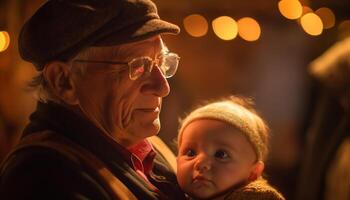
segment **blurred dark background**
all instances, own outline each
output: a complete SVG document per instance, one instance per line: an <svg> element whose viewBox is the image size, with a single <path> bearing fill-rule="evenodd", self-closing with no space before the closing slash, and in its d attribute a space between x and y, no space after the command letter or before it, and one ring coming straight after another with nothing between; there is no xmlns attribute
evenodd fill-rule
<svg viewBox="0 0 350 200"><path fill-rule="evenodd" d="M177 133L178 119L188 112L197 104L205 100L217 98L229 94L237 94L250 97L255 100L257 109L270 125L271 131L271 151L266 170L266 177L284 193L288 200L293 198L300 161L303 155L305 138L313 103L313 85L308 72L308 64L338 40L345 38L350 32L350 0L319 0L286 2L292 0L248 0L244 1L234 0L155 0L161 17L179 25L183 31L177 36L164 35L164 39L170 50L179 54L182 60L177 75L169 81L171 85L171 93L164 101L162 115L162 127L160 136L176 151L173 141ZM35 106L33 95L25 89L26 84L36 72L32 66L19 58L17 47L17 36L24 21L45 1L41 0L0 0L0 160L17 142L21 132ZM254 20L258 26L254 31L254 25L245 25L241 19L247 17ZM226 19L233 24L220 24L220 19ZM298 6L303 6L303 13L297 14ZM283 14L282 5L287 5L287 14ZM307 23L307 16L317 21ZM288 10L293 19L288 19ZM321 27L317 27L319 21L322 21ZM321 15L330 11L331 15ZM239 35L233 31L238 29Z"/></svg>

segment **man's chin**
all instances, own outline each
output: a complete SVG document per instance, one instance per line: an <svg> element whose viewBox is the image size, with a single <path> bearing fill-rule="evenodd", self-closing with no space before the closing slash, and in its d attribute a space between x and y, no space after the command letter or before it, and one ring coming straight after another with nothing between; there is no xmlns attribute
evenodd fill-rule
<svg viewBox="0 0 350 200"><path fill-rule="evenodd" d="M160 130L160 123L159 119L157 119L146 123L142 123L139 127L137 131L134 133L141 137L142 136L144 138L150 137L158 134Z"/></svg>
<svg viewBox="0 0 350 200"><path fill-rule="evenodd" d="M152 124L146 126L145 129L146 132L148 136L148 137L156 135L158 135L159 131L160 131L160 127L161 127L159 119L156 120L152 122L154 123L150 123Z"/></svg>

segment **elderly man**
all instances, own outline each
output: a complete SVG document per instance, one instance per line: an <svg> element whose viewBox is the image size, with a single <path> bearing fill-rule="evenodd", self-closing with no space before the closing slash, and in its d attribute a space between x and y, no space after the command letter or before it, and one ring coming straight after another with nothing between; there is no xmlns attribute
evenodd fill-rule
<svg viewBox="0 0 350 200"><path fill-rule="evenodd" d="M37 110L31 115L29 125L25 128L21 142L18 146L7 158L0 169L0 199L144 199L184 199L183 193L177 187L175 175L166 158L146 139L157 134L160 128L159 114L163 97L167 96L170 90L166 79L174 75L180 58L174 53L169 52L159 34L168 33L176 34L180 31L177 26L160 19L155 6L150 0L49 0L24 24L19 37L19 48L22 58L34 64L39 73L33 80L31 84L37 91L39 99Z"/></svg>

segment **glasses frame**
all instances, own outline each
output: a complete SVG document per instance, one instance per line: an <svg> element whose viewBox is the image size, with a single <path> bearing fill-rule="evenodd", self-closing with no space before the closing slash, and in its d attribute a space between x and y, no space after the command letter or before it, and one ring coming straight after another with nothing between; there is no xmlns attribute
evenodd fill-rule
<svg viewBox="0 0 350 200"><path fill-rule="evenodd" d="M72 62L85 63L107 64L114 65L127 65L129 68L129 76L130 80L136 80L141 76L136 77L136 78L132 76L132 68L131 64L136 60L144 58L145 58L152 62L151 63L150 68L149 66L148 72L151 72L153 69L154 65L157 65L157 66L160 70L165 78L169 78L173 76L176 72L178 67L179 60L180 58L176 53L168 52L169 53L159 55L157 58L153 59L152 58L148 56L144 56L138 57L132 59L128 62L114 61L107 61L95 60L91 60L77 59L72 61ZM173 57L177 59L177 66L175 67L175 71L174 73L170 75L166 75L166 72L160 67L162 66L158 66L157 61L158 61L161 56L168 57Z"/></svg>

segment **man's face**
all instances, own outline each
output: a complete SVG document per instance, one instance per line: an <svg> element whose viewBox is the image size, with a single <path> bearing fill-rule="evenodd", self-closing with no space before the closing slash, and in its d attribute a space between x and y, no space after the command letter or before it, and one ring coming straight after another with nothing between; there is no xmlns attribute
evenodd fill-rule
<svg viewBox="0 0 350 200"><path fill-rule="evenodd" d="M192 122L184 129L179 150L177 161L177 175L179 184L186 193L195 198L204 199L210 198L217 195L238 184L243 183L248 180L254 168L256 156L253 148L244 134L237 129L221 121L206 119L201 119Z"/></svg>
<svg viewBox="0 0 350 200"><path fill-rule="evenodd" d="M106 132L124 146L130 146L150 136L155 135L160 131L160 123L159 116L162 102L162 98L168 95L170 91L168 83L162 74L159 68L155 66L151 72L147 73L136 80L130 80L129 75L129 69L127 65L112 64L114 65L104 64L88 63L85 71L82 76L75 76L74 80L75 84L75 89L79 102L79 106L82 113L97 126ZM101 47L108 53L96 53L96 55L89 56L89 60L128 62L133 59L138 57L147 56L153 59L157 57L161 52L164 46L160 37L156 37L138 42L111 47Z"/></svg>

